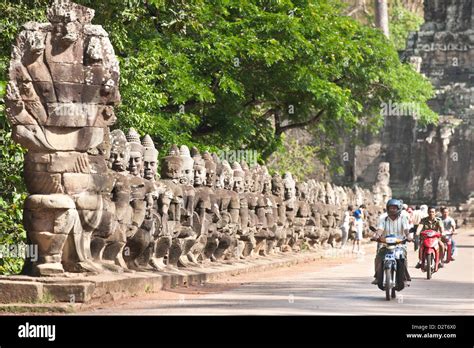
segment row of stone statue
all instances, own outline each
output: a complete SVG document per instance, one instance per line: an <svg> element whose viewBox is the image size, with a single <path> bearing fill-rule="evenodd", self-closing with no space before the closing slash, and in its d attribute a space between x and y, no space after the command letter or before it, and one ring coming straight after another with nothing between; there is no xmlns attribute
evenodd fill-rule
<svg viewBox="0 0 474 348"><path fill-rule="evenodd" d="M28 150L24 165L24 179L29 193L24 206L24 222L28 244L38 245L38 260L26 259L24 274L46 276L71 272L99 272L149 268L157 269L183 267L215 260L230 260L281 251L296 250L304 245L315 246L338 241L341 215L347 204L380 203L387 194L389 168L385 165L372 194L368 191L353 190L315 182L296 183L291 174L270 176L265 167L220 161L218 156L173 146L161 165L161 178L157 179L157 152L150 137L146 136L141 142L138 133L131 129L126 136L119 130L108 130L117 121L113 109L121 102L119 64L107 32L99 25L92 24L93 10L66 0L54 0L47 12L48 23L29 22L24 24L13 46L5 101L7 117L12 127L12 138Z"/></svg>
<svg viewBox="0 0 474 348"><path fill-rule="evenodd" d="M296 182L291 173L270 175L265 166L255 165L250 168L245 162L230 164L207 152L201 154L194 148L172 146L167 156L162 159L160 177L158 173L158 153L151 138L147 135L140 141L139 134L131 128L126 135L119 129L110 132L110 142L104 142L101 155L88 154L90 164L108 156L106 184L100 183L101 194L80 194L75 199L78 214L75 246L78 260L62 258L64 267L73 271L87 270L92 271L134 269L174 270L178 267L196 266L208 262L222 260L236 260L247 257L264 256L275 252L296 251L305 247L312 248L326 244L334 246L341 238L340 224L347 204L367 204L369 213L376 214L376 207L371 204L372 194L368 191L340 187L314 181ZM81 200L94 203L86 209Z"/></svg>

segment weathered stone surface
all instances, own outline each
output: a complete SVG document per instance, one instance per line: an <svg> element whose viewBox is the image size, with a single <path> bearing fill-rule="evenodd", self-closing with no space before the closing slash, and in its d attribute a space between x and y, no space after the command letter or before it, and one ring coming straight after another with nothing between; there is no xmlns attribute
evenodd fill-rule
<svg viewBox="0 0 474 348"><path fill-rule="evenodd" d="M26 199L25 204L25 208L30 210L39 209L70 209L75 208L75 205L73 199L67 195L61 194L52 194L50 195L31 195Z"/></svg>
<svg viewBox="0 0 474 348"><path fill-rule="evenodd" d="M376 180L377 169L379 162L389 162L391 166L391 184L394 195L412 203L449 204L458 204L465 201L474 194L474 184L470 178L474 177L474 157L471 149L474 148L474 79L474 67L472 63L474 58L472 0L465 1L425 1L425 22L418 32L411 33L408 38L406 51L401 55L405 60L413 64L416 70L425 75L434 85L436 92L434 99L429 102L430 107L441 116L439 125L423 127L414 118L416 111L416 104L411 113L402 115L390 114L385 119L385 124L380 136L375 137L368 135L363 136L365 145L345 151L356 154L344 163L347 169L345 178L339 182L346 184L354 181L369 188Z"/></svg>
<svg viewBox="0 0 474 348"><path fill-rule="evenodd" d="M100 174L94 174L72 173L63 173L63 180L64 186L66 193L72 195L77 194L83 192L100 192L102 187L106 184L107 178Z"/></svg>
<svg viewBox="0 0 474 348"><path fill-rule="evenodd" d="M65 151L84 151L97 146L103 141L104 132L103 128L92 127L74 128L51 127L49 128L45 128L45 138L54 150Z"/></svg>
<svg viewBox="0 0 474 348"><path fill-rule="evenodd" d="M66 283L44 284L43 289L44 293L49 295L53 297L55 301L61 302L76 303L82 303L89 302L91 299L95 288L95 284L90 282L83 282L74 284Z"/></svg>
<svg viewBox="0 0 474 348"><path fill-rule="evenodd" d="M43 297L43 289L42 284L34 282L24 281L11 281L2 279L0 282L0 303L16 303L35 302L39 300Z"/></svg>
<svg viewBox="0 0 474 348"><path fill-rule="evenodd" d="M26 186L28 190L31 194L49 194L64 193L64 189L62 183L61 174L53 174L45 172L32 170L42 170L46 171L46 164L36 164L35 167L37 168L32 168L29 164L24 166L28 171L25 173L24 178Z"/></svg>

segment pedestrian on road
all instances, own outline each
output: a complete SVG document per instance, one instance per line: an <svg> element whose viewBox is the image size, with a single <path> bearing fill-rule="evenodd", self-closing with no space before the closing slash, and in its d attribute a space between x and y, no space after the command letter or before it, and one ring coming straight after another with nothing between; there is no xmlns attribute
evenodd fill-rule
<svg viewBox="0 0 474 348"><path fill-rule="evenodd" d="M361 242L363 236L364 220L364 215L365 217L364 211L366 207L363 203L354 213L353 216L355 219L354 226L355 224L355 231L356 233L353 242L352 252L354 252L355 248L356 243L357 245L357 251L359 254L360 250L360 240Z"/></svg>
<svg viewBox="0 0 474 348"><path fill-rule="evenodd" d="M449 216L449 208L445 207L444 206L441 210L442 215L441 219L443 224L444 229L443 242L447 243L446 235L451 235L452 251L451 256L451 260L453 261L455 260L453 256L455 251L456 245L454 240L452 237L452 235L456 234L455 230L456 228L456 224L453 218Z"/></svg>
<svg viewBox="0 0 474 348"><path fill-rule="evenodd" d="M351 228L354 224L355 220L353 216L353 206L349 205L347 209L344 213L344 217L343 222L341 226L342 236L341 247L342 249L345 245L347 241Z"/></svg>

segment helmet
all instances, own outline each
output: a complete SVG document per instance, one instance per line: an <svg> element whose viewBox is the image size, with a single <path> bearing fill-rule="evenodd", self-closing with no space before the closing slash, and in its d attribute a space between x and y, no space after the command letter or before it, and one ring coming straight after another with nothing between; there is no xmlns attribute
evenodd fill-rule
<svg viewBox="0 0 474 348"><path fill-rule="evenodd" d="M388 200L386 206L387 213L389 210L389 206L396 206L397 208L397 215L399 215L401 213L402 209L402 202L400 200L391 198L393 199Z"/></svg>

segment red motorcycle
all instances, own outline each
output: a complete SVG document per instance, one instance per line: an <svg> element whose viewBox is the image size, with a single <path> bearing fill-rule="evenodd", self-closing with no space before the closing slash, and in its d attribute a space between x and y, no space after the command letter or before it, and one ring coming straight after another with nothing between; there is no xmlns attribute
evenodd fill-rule
<svg viewBox="0 0 474 348"><path fill-rule="evenodd" d="M421 236L423 241L421 246L422 250L422 266L421 268L423 272L427 272L427 279L431 279L433 273L438 271L440 260L440 254L439 241L441 237L441 233L433 230L426 230L421 232Z"/></svg>

